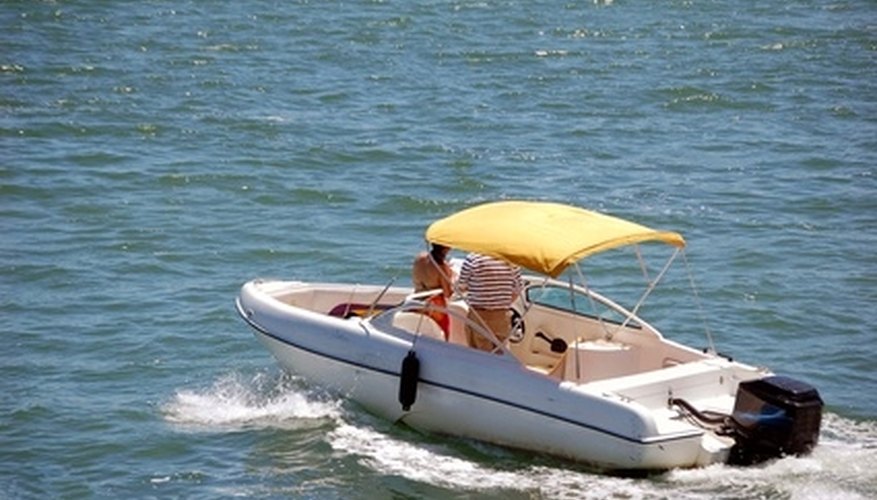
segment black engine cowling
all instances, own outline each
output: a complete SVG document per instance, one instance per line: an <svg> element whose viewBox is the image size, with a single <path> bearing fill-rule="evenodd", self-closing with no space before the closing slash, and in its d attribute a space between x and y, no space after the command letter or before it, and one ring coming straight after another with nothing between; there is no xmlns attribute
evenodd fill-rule
<svg viewBox="0 0 877 500"><path fill-rule="evenodd" d="M817 390L804 382L781 376L772 376L740 383L731 420L735 438L735 445L731 452L730 462L737 464L750 464L786 455L800 455L809 453L818 441L820 429L823 403Z"/></svg>

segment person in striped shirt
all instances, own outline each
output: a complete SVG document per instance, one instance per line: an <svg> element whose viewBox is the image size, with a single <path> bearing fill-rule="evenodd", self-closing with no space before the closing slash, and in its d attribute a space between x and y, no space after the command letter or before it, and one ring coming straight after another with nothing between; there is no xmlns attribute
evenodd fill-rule
<svg viewBox="0 0 877 500"><path fill-rule="evenodd" d="M460 289L465 292L469 306L468 318L472 321L488 329L500 342L504 342L511 330L511 305L521 292L522 286L521 271L518 267L482 254L470 253L463 262L457 283ZM466 329L469 345L485 351L493 351L495 347L492 341L467 323Z"/></svg>

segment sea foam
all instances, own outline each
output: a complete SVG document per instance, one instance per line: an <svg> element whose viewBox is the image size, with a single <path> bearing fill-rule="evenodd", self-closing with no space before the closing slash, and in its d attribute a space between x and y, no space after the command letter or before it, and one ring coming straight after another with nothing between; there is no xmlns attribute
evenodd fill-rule
<svg viewBox="0 0 877 500"><path fill-rule="evenodd" d="M340 402L320 397L298 386L293 378L286 374L272 376L261 373L249 377L238 373L233 373L221 377L210 386L203 389L180 389L162 408L165 419L172 423L207 429L215 428L262 427L300 427L308 422L317 423L326 420L334 420L340 417Z"/></svg>

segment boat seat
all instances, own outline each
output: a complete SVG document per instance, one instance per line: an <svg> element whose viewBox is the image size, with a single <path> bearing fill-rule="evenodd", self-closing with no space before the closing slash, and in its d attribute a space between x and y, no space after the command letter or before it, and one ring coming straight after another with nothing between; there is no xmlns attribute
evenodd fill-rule
<svg viewBox="0 0 877 500"><path fill-rule="evenodd" d="M345 302L335 305L328 313L328 315L341 318L360 317L365 317L370 310L374 314L392 307L392 305L384 304L376 304L354 303Z"/></svg>
<svg viewBox="0 0 877 500"><path fill-rule="evenodd" d="M394 314L392 326L414 333L434 338L440 340L445 340L444 333L439 325L431 318L427 315L415 312L401 311Z"/></svg>

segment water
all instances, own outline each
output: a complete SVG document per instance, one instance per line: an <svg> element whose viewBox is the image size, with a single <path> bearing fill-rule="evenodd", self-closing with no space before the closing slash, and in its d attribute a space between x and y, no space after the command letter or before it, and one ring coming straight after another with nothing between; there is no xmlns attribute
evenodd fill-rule
<svg viewBox="0 0 877 500"><path fill-rule="evenodd" d="M76 497L533 498L877 498L877 349L873 329L877 323L877 179L877 8L863 0L771 2L689 1L485 1L224 2L4 2L0 7L0 302L5 343L0 356L0 496L12 498ZM754 469L719 467L639 478L605 477L569 463L465 441L417 434L374 418L351 404L281 372L234 313L233 300L241 283L256 276L370 283L404 280L427 223L461 207L501 198L549 199L589 207L682 232L710 328L721 351L815 384L828 404L822 443L811 457L780 460ZM703 346L702 332L657 303L658 325L680 340Z"/></svg>

